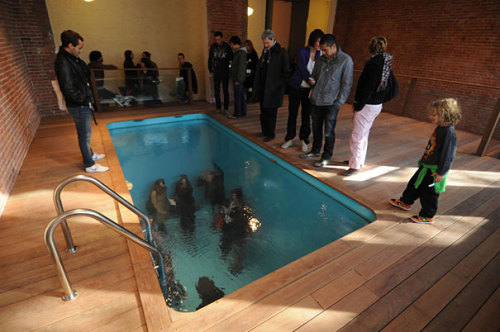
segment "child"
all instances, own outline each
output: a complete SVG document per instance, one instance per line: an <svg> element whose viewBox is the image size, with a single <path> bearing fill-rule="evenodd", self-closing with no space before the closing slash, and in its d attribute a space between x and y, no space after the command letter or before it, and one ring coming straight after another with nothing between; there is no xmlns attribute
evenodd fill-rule
<svg viewBox="0 0 500 332"><path fill-rule="evenodd" d="M437 125L430 139L422 157L418 162L419 168L410 180L400 199L390 199L390 204L406 211L410 210L412 205L416 199L420 198L422 208L418 215L412 216L410 220L417 223L426 224L430 224L434 223L434 216L437 210L439 194L445 191L445 186L448 173L453 161L456 152L457 140L454 127L459 121L461 117L461 113L457 101L452 98L448 98L435 101L432 104L432 111L430 118L433 124Z"/></svg>

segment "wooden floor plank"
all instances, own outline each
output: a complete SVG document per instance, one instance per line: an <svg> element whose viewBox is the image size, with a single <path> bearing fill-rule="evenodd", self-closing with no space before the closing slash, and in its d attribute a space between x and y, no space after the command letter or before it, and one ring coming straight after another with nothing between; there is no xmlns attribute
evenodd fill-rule
<svg viewBox="0 0 500 332"><path fill-rule="evenodd" d="M128 294L112 300L97 307L91 307L88 311L79 312L76 317L74 316L63 319L51 324L36 329L33 331L66 331L70 330L77 331L96 331L100 330L107 331L121 331L142 326L145 322L136 309L136 301L131 301L127 299L130 297L138 298L138 292ZM117 325L121 326L121 329L116 329Z"/></svg>
<svg viewBox="0 0 500 332"><path fill-rule="evenodd" d="M398 331L410 329L422 330L430 320L438 314L442 309L446 307L449 303L484 267L487 264L499 253L500 233L499 229L475 249L447 274L442 278L417 300L389 324L388 324L384 330L389 331Z"/></svg>
<svg viewBox="0 0 500 332"><path fill-rule="evenodd" d="M305 332L330 331L335 331L339 329L357 316L359 312L363 312L368 307L377 299L377 296L371 292L368 288L361 286L338 302L311 320L295 331Z"/></svg>
<svg viewBox="0 0 500 332"><path fill-rule="evenodd" d="M481 308L471 320L463 329L464 332L471 332L478 331L489 332L498 331L498 327L500 326L500 315L498 314L500 311L500 288L497 287L496 291L492 294L486 303Z"/></svg>
<svg viewBox="0 0 500 332"><path fill-rule="evenodd" d="M309 296L302 300L288 307L262 324L251 330L255 332L282 331L293 331L320 313L322 310L321 306L315 301L313 297Z"/></svg>
<svg viewBox="0 0 500 332"><path fill-rule="evenodd" d="M454 242L454 245L448 247L399 285L387 283L384 289L390 288L391 290L386 294L382 294L381 290L370 288L380 299L343 328L347 331L358 331L361 329L378 330L384 327L440 279L457 264L472 250L491 234L492 230L480 229L472 229L472 234ZM370 286L370 282L367 282L366 286ZM494 216L500 218L495 212Z"/></svg>

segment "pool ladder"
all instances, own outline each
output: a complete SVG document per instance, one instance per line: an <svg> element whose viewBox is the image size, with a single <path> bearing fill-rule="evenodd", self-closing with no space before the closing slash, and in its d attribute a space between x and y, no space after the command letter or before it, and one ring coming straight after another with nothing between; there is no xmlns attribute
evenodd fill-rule
<svg viewBox="0 0 500 332"><path fill-rule="evenodd" d="M159 279L162 285L166 285L166 277L161 254L159 250L152 244L151 229L150 221L146 215L122 197L98 180L92 177L83 175L76 175L68 178L62 181L56 188L53 195L54 202L58 216L51 221L46 229L44 238L50 254L54 260L57 270L58 276L64 290L65 294L62 298L65 302L75 299L77 295L77 291L72 289L60 257L55 243L53 234L57 226L61 224L67 246L66 252L75 253L79 248L73 244L72 236L67 224L67 218L80 215L89 216L144 248L150 251L150 254L156 256L156 262L153 256L151 257ZM77 181L84 181L92 183L142 219L145 228L144 232L146 241L142 239L133 233L96 211L88 209L74 209L65 212L62 205L60 194L64 187L68 184Z"/></svg>

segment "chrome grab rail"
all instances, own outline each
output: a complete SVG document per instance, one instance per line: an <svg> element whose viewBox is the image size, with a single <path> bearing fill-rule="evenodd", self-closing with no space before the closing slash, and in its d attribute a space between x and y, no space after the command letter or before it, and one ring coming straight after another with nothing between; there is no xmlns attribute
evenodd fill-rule
<svg viewBox="0 0 500 332"><path fill-rule="evenodd" d="M113 198L122 204L128 209L143 219L146 229L146 240L152 244L151 231L151 226L149 218L142 212L100 181L92 177L84 175L75 175L64 180L58 185L54 191L53 198L56 210L58 215L64 214L64 210L62 205L60 196L61 192L66 185L72 182L79 181L86 181L92 183ZM71 234L71 233L65 220L61 224L67 246L66 251L72 253L77 251L78 247L74 245Z"/></svg>
<svg viewBox="0 0 500 332"><path fill-rule="evenodd" d="M45 242L52 257L56 265L58 276L64 290L65 294L62 298L65 301L74 300L78 294L77 291L72 289L57 249L53 235L56 228L60 223L66 222L66 218L79 215L89 216L102 223L109 228L115 231L148 250L156 255L157 259L156 263L159 269L159 277L162 285L166 285L166 280L162 257L160 252L157 248L108 218L97 211L86 209L74 209L63 213L51 221L47 227L45 233Z"/></svg>

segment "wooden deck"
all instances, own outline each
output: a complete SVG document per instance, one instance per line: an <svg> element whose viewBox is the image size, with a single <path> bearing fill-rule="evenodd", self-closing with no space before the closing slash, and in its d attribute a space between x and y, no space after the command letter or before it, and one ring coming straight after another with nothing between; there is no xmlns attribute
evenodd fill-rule
<svg viewBox="0 0 500 332"><path fill-rule="evenodd" d="M194 313L177 313L164 305L147 253L141 248L94 221L79 216L68 220L75 242L81 248L74 254L65 254L62 233L57 231L56 241L72 285L80 293L75 301L61 302L63 292L43 240L45 227L56 215L52 198L53 189L66 177L82 173L74 125L69 116L43 119L0 220L0 331L152 331L171 330L194 331L331 331L341 329L347 331L383 330L392 331L435 330L498 331L500 327L500 278L500 231L500 161L494 158L473 156L481 137L458 131L459 147L446 192L440 198L439 214L435 225L418 225L407 221L411 213L391 208L386 200L399 196L412 173L433 129L431 124L382 113L372 129L366 169L348 179L337 175L346 167L336 166L316 170L310 161L300 159L298 146L284 150L280 149L286 126L287 111L283 107L278 114L277 139L267 144L254 135L260 131L257 105L251 105L248 118L231 121L214 114L220 121L236 128L244 135L300 168L373 209L379 220L290 264ZM98 114L99 126L94 128L92 142L94 150L108 154L103 164L110 166L112 171L94 176L130 200L115 153L105 126L106 122L196 111L208 111L213 108L201 103L191 108L187 105L165 108L134 110ZM89 183L73 183L62 194L64 209L89 208L97 210L139 234L137 218ZM334 159L345 160L349 155L349 134L352 127L350 110L346 107L339 113ZM417 203L412 212L419 212Z"/></svg>

